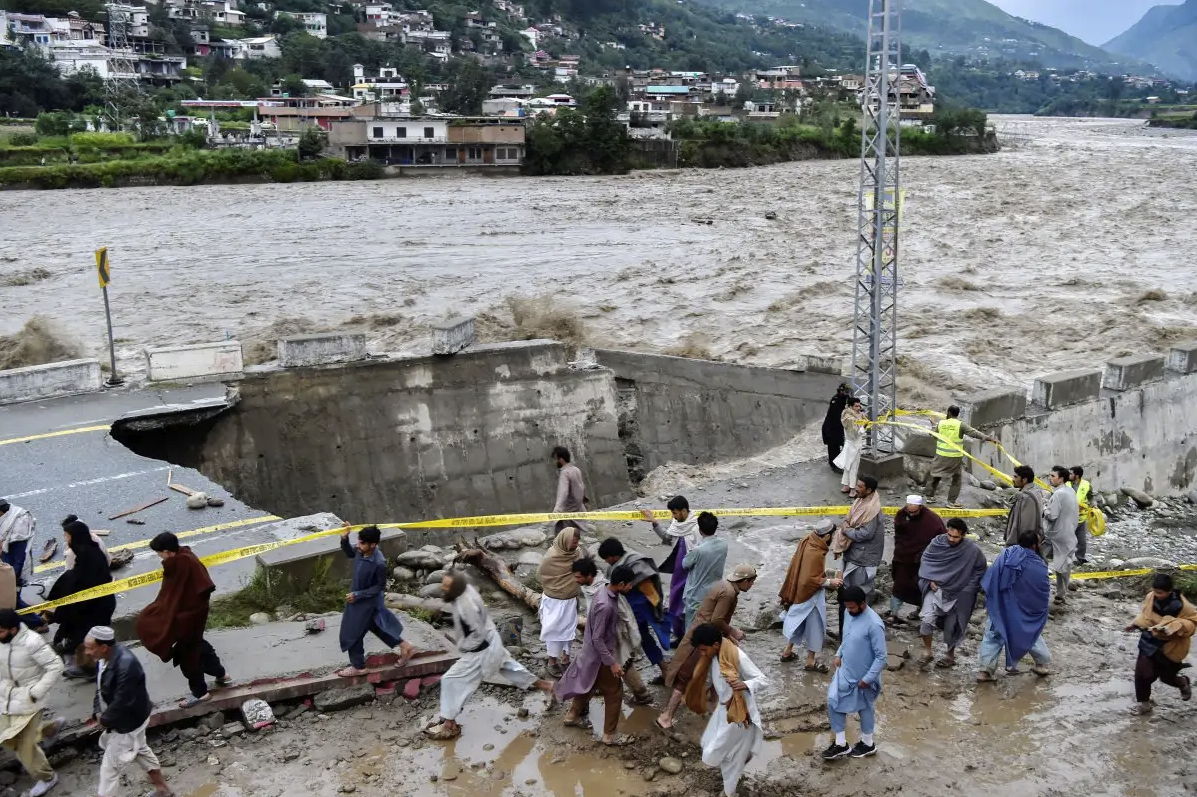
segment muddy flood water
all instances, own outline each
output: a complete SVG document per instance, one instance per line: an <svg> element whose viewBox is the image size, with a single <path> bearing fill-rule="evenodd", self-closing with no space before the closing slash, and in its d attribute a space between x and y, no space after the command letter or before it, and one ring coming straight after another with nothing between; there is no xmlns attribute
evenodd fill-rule
<svg viewBox="0 0 1197 797"><path fill-rule="evenodd" d="M452 176L359 183L19 192L0 193L0 334L12 333L34 314L49 317L93 354L103 349L103 314L94 276L93 249L110 246L119 355L136 370L145 345L198 343L234 337L251 344L298 331L352 326L368 331L374 350L418 351L427 346L427 325L452 313L479 314L484 335L513 336L510 297L558 299L552 315L572 323L531 325L595 342L655 350L691 350L745 363L787 365L805 354L848 355L858 168L854 161L794 163L759 169L638 173L620 177L488 179ZM1187 266L1197 257L1196 132L1147 130L1141 121L998 118L999 127L1019 134L1004 152L991 156L906 159L901 340L904 389L911 398L939 398L944 389L1020 384L1049 368L1153 349L1194 334L1192 313L1197 304L1197 273Z"/></svg>

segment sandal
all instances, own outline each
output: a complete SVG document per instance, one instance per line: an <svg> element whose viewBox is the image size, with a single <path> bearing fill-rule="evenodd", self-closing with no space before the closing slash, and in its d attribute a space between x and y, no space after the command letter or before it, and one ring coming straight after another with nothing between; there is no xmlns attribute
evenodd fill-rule
<svg viewBox="0 0 1197 797"><path fill-rule="evenodd" d="M934 654L926 654L928 655L921 656L918 660L918 665L924 667L929 665L934 662Z"/></svg>
<svg viewBox="0 0 1197 797"><path fill-rule="evenodd" d="M211 699L211 693L207 693L201 697L196 697L192 695L182 700L178 704L180 708L191 708L208 701Z"/></svg>
<svg viewBox="0 0 1197 797"><path fill-rule="evenodd" d="M938 669L951 669L958 665L955 659L944 658L936 661L935 666Z"/></svg>
<svg viewBox="0 0 1197 797"><path fill-rule="evenodd" d="M818 661L813 665L804 665L804 671L810 672L827 673L830 671L828 666L823 662Z"/></svg>
<svg viewBox="0 0 1197 797"><path fill-rule="evenodd" d="M982 671L978 673L978 674L976 679L978 683L987 683L994 682L995 678L987 671Z"/></svg>
<svg viewBox="0 0 1197 797"><path fill-rule="evenodd" d="M799 658L797 654L791 651L790 653L783 653L780 658L780 662L787 663L795 661Z"/></svg>
<svg viewBox="0 0 1197 797"><path fill-rule="evenodd" d="M844 494L848 494L850 490L850 488L846 487L842 487L841 489L841 493Z"/></svg>
<svg viewBox="0 0 1197 797"><path fill-rule="evenodd" d="M352 667L348 667L335 671L337 676L345 678L358 677L367 675L369 671L365 669L360 669Z"/></svg>
<svg viewBox="0 0 1197 797"><path fill-rule="evenodd" d="M234 685L235 681L230 677L226 675L224 678L219 678L215 680L215 686L222 688L228 688Z"/></svg>
<svg viewBox="0 0 1197 797"><path fill-rule="evenodd" d="M657 728L661 731L667 734L672 734L673 730L672 724L669 726L662 725L660 721L660 716L654 718L654 723Z"/></svg>
<svg viewBox="0 0 1197 797"><path fill-rule="evenodd" d="M853 489L852 491L848 493L848 497L852 499L856 499L858 496L857 492Z"/></svg>
<svg viewBox="0 0 1197 797"><path fill-rule="evenodd" d="M589 729L593 727L589 716L580 716L572 720L567 717L563 722L566 727L570 727L582 729Z"/></svg>
<svg viewBox="0 0 1197 797"><path fill-rule="evenodd" d="M635 706L640 706L649 705L653 702L653 698L651 694L647 692L638 695L634 694L630 702Z"/></svg>
<svg viewBox="0 0 1197 797"><path fill-rule="evenodd" d="M907 623L895 614L896 615L891 615L884 620L886 625L893 628L904 627Z"/></svg>
<svg viewBox="0 0 1197 797"><path fill-rule="evenodd" d="M609 747L620 747L627 746L635 742L635 738L626 734L616 734L614 738L611 742L603 741L602 744Z"/></svg>
<svg viewBox="0 0 1197 797"><path fill-rule="evenodd" d="M449 741L457 738L461 736L461 725L453 729L449 729L443 722L435 727L425 729L424 733L430 739L436 741Z"/></svg>
<svg viewBox="0 0 1197 797"><path fill-rule="evenodd" d="M1180 692L1182 701L1188 701L1192 699L1191 681L1188 676L1183 676L1184 681L1184 685L1180 688Z"/></svg>

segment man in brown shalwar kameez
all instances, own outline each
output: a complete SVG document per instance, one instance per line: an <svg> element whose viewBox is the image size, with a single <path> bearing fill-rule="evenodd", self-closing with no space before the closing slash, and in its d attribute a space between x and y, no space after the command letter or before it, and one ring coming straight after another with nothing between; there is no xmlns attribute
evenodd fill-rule
<svg viewBox="0 0 1197 797"><path fill-rule="evenodd" d="M686 688L693 675L699 656L692 643L692 636L695 628L709 623L717 627L725 638L737 643L746 636L742 630L732 627L730 622L737 606L740 594L751 589L757 577L756 569L752 565L742 564L737 566L731 575L711 586L698 610L694 620L676 651L666 675L665 684L673 689L667 707L654 721L664 731L672 728L674 714L683 701Z"/></svg>

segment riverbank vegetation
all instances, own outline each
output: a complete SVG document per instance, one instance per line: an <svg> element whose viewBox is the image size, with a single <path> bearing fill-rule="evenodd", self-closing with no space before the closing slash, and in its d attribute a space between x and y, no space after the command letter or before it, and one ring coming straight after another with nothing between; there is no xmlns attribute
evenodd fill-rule
<svg viewBox="0 0 1197 797"><path fill-rule="evenodd" d="M325 158L301 160L295 150L247 150L243 149L199 150L176 146L156 156L106 160L90 163L74 162L43 166L12 166L0 168L0 186L49 189L62 188L111 187L126 185L187 185L228 182L305 182L323 180L351 180L378 179L384 171L379 164L371 162L351 164L339 159Z"/></svg>
<svg viewBox="0 0 1197 797"><path fill-rule="evenodd" d="M1169 112L1154 112L1148 123L1150 127L1197 130L1197 109L1188 108Z"/></svg>

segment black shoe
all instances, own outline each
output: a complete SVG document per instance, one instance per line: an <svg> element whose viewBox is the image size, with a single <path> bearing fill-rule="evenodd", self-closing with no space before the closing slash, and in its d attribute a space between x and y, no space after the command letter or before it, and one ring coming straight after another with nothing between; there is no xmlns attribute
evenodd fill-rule
<svg viewBox="0 0 1197 797"><path fill-rule="evenodd" d="M1078 558L1075 560L1077 565L1084 565L1089 563L1089 560L1084 558Z"/></svg>
<svg viewBox="0 0 1197 797"><path fill-rule="evenodd" d="M875 755L877 751L876 745L867 745L862 741L858 741L852 748L849 754L854 758L863 758Z"/></svg>
<svg viewBox="0 0 1197 797"><path fill-rule="evenodd" d="M827 761L835 760L846 757L852 753L852 749L845 745L838 745L833 742L829 747L822 752L822 758Z"/></svg>

